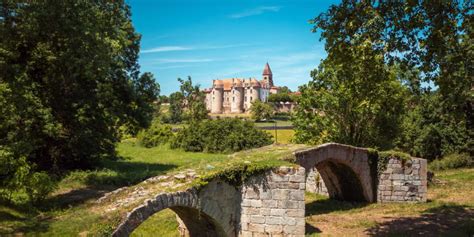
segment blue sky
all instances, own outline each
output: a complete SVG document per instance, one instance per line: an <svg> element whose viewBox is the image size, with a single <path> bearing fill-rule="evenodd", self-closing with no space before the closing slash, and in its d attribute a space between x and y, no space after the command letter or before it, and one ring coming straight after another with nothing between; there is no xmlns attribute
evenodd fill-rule
<svg viewBox="0 0 474 237"><path fill-rule="evenodd" d="M179 89L178 77L185 78L190 75L195 83L200 83L202 88L210 87L213 79L217 79L237 77L241 78L255 77L260 79L264 65L268 61L272 69L275 85L288 86L294 89L310 80L310 73L326 55L323 43L319 41L319 35L311 32L312 26L307 22L339 1L296 0L274 1L239 0L127 0L132 9L132 20L137 31L142 35L140 59L141 71L153 73L162 90L162 94L167 95Z"/></svg>

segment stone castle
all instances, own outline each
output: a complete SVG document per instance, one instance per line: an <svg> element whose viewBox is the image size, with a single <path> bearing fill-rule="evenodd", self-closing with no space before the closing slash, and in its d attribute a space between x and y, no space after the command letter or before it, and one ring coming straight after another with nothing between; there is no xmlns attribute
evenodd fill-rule
<svg viewBox="0 0 474 237"><path fill-rule="evenodd" d="M213 80L212 88L203 90L206 94L206 100L205 100L207 109L212 113L218 114L227 113L243 113L248 112L251 106L252 102L258 100L266 102L268 95L278 93L279 87L274 86L272 72L268 63L266 63L263 72L263 79L260 81L254 78L250 78L246 79L242 78L234 78L217 80Z"/></svg>

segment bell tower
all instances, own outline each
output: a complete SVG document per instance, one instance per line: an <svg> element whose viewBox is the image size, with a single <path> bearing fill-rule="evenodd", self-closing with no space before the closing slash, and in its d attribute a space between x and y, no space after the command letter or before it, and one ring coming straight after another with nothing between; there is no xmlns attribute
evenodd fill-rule
<svg viewBox="0 0 474 237"><path fill-rule="evenodd" d="M275 84L273 84L272 72L268 63L269 62L267 62L264 68L263 73L263 81L265 81L268 86L271 87Z"/></svg>

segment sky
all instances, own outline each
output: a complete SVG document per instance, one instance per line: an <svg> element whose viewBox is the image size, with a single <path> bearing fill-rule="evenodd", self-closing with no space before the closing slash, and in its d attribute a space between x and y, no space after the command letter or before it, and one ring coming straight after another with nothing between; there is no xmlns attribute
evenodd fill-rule
<svg viewBox="0 0 474 237"><path fill-rule="evenodd" d="M167 95L180 89L177 78L186 78L191 75L193 83L201 84L201 88L210 88L213 79L236 78L246 78L253 77L261 79L264 66L267 61L272 69L274 83L278 86L288 86L293 91L310 80L310 73L326 55L323 42L319 42L319 34L311 32L313 26L307 22L339 1L332 0L284 0L275 1L253 0L127 0L132 10L132 20L137 32L142 34L140 58L141 72L152 72L160 85L162 95Z"/></svg>

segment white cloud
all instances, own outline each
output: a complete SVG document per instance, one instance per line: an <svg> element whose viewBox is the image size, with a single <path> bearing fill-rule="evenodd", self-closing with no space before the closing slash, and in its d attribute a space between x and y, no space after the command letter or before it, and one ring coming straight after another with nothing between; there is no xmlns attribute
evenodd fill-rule
<svg viewBox="0 0 474 237"><path fill-rule="evenodd" d="M231 18L237 19L251 16L259 15L263 14L267 12L277 12L282 8L279 6L263 6L255 8L246 10L242 12L236 13L229 16Z"/></svg>
<svg viewBox="0 0 474 237"><path fill-rule="evenodd" d="M149 49L143 50L142 49L141 53L152 53L160 52L177 51L181 51L190 50L194 49L189 47L175 46L160 46L162 47L157 47Z"/></svg>
<svg viewBox="0 0 474 237"><path fill-rule="evenodd" d="M142 50L141 53L156 53L161 52L180 51L198 50L219 49L235 48L240 47L251 46L255 44L230 44L228 45L211 45L191 46L162 46L149 49Z"/></svg>

